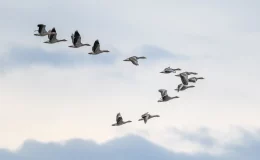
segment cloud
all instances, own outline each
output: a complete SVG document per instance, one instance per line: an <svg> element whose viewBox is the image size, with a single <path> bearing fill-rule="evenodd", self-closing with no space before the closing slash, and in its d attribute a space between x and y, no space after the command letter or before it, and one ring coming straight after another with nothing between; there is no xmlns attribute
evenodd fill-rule
<svg viewBox="0 0 260 160"><path fill-rule="evenodd" d="M124 160L137 159L148 159L155 160L159 159L166 160L174 159L183 160L206 160L210 159L217 160L227 160L231 158L239 160L257 160L260 155L259 151L260 147L260 143L259 139L253 139L256 141L252 141L246 146L242 145L229 147L230 152L222 155L217 155L213 156L206 153L188 154L177 152L172 152L153 143L145 139L135 135L128 135L123 137L112 140L102 144L98 144L93 141L87 140L78 139L74 139L68 140L64 142L56 142L44 143L33 140L29 140L25 141L21 147L17 150L13 152L7 150L1 149L0 152L0 159L9 160L32 160L34 159L43 160L47 159L52 160L57 160L61 159L65 160L80 159L90 159L100 160L102 159L112 160L126 159ZM242 139L246 142L248 138L251 139L250 137L245 137Z"/></svg>

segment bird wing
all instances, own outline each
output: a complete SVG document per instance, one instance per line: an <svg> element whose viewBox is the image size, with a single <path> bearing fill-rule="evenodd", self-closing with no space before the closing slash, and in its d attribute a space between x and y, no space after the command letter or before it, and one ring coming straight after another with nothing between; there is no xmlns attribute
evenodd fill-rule
<svg viewBox="0 0 260 160"><path fill-rule="evenodd" d="M98 40L97 39L94 43L93 48L92 46L92 50L94 53L98 51L99 49L100 51L100 45Z"/></svg>
<svg viewBox="0 0 260 160"><path fill-rule="evenodd" d="M56 29L54 28L51 30L52 34L48 35L49 40L51 41L51 40L56 38L57 32L56 34Z"/></svg>
<svg viewBox="0 0 260 160"><path fill-rule="evenodd" d="M164 89L160 89L159 91L161 94L162 98L168 95L167 92L168 91Z"/></svg>
<svg viewBox="0 0 260 160"><path fill-rule="evenodd" d="M78 31L76 30L74 34L74 38L73 43L75 46L76 44L81 42L81 37Z"/></svg>
<svg viewBox="0 0 260 160"><path fill-rule="evenodd" d="M188 75L184 73L182 73L181 75L180 73L181 80L184 85L188 85Z"/></svg>
<svg viewBox="0 0 260 160"><path fill-rule="evenodd" d="M123 121L123 119L120 113L118 113L116 117L117 124L118 123L120 122Z"/></svg>
<svg viewBox="0 0 260 160"><path fill-rule="evenodd" d="M180 90L183 86L183 84L179 84L178 87L178 91L180 91Z"/></svg>
<svg viewBox="0 0 260 160"><path fill-rule="evenodd" d="M143 118L148 115L148 112L147 112L141 116Z"/></svg>
<svg viewBox="0 0 260 160"><path fill-rule="evenodd" d="M132 57L129 58L129 59L134 65L138 65L138 61L136 57L134 56Z"/></svg>
<svg viewBox="0 0 260 160"><path fill-rule="evenodd" d="M41 33L43 33L41 32L45 30L45 26L47 25L41 24L36 25L39 27L38 32Z"/></svg>
<svg viewBox="0 0 260 160"><path fill-rule="evenodd" d="M71 38L73 45L74 43L74 34L72 33Z"/></svg>
<svg viewBox="0 0 260 160"><path fill-rule="evenodd" d="M144 121L146 124L149 117L149 115L148 115L144 117Z"/></svg>

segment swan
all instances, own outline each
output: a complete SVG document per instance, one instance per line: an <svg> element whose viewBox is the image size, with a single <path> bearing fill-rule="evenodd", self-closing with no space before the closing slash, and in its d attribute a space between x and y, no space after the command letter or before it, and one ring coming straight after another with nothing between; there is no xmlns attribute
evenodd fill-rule
<svg viewBox="0 0 260 160"><path fill-rule="evenodd" d="M200 79L205 79L202 77L192 77L188 79L189 82L196 83L197 80Z"/></svg>
<svg viewBox="0 0 260 160"><path fill-rule="evenodd" d="M56 38L57 34L56 29L55 28L51 28L53 29L48 32L52 32L54 34L48 35L49 40L43 43L45 43L51 44L64 41L68 41L65 39L59 40Z"/></svg>
<svg viewBox="0 0 260 160"><path fill-rule="evenodd" d="M132 122L133 121L128 121L124 122L122 117L120 113L118 113L116 117L116 123L111 125L114 126L118 126L128 123Z"/></svg>
<svg viewBox="0 0 260 160"><path fill-rule="evenodd" d="M165 102L175 98L180 98L178 96L172 97L168 96L167 91L168 90L163 89L159 89L161 90L157 90L161 93L161 99L157 101L160 102Z"/></svg>
<svg viewBox="0 0 260 160"><path fill-rule="evenodd" d="M174 89L179 92L180 91L187 90L185 89L196 87L192 85L190 86L188 86L183 84L179 84L177 88L178 89Z"/></svg>
<svg viewBox="0 0 260 160"><path fill-rule="evenodd" d="M182 69L176 68L178 69L173 69L170 67L165 68L162 72L159 73L169 74L170 73L176 73L176 71L180 71Z"/></svg>
<svg viewBox="0 0 260 160"><path fill-rule="evenodd" d="M43 24L38 24L37 27L38 25L38 30L36 30L33 32L38 31L38 34L33 34L36 36L44 36L52 34L52 32L50 31L47 32L45 28L47 26Z"/></svg>
<svg viewBox="0 0 260 160"><path fill-rule="evenodd" d="M84 46L91 46L88 44L82 44L81 39L81 37L77 29L74 34L71 35L71 37L73 45L68 47L74 48L78 48Z"/></svg>
<svg viewBox="0 0 260 160"><path fill-rule="evenodd" d="M91 52L87 54L95 55L105 52L110 52L107 50L100 50L100 45L99 40L96 40L94 43L93 47L92 48L92 52Z"/></svg>
<svg viewBox="0 0 260 160"><path fill-rule="evenodd" d="M137 66L140 65L138 63L138 59L146 59L146 57L141 57L134 56L130 57L122 61L131 61L132 63L133 64Z"/></svg>
<svg viewBox="0 0 260 160"><path fill-rule="evenodd" d="M150 115L148 112L146 113L141 116L142 118L138 120L140 121L144 120L145 125L149 119L156 117L161 117L158 115Z"/></svg>

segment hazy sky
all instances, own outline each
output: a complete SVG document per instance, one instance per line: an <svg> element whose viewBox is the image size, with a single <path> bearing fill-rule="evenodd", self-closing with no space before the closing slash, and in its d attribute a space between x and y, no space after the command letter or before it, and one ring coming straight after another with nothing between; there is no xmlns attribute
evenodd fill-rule
<svg viewBox="0 0 260 160"><path fill-rule="evenodd" d="M126 1L116 0L80 0L76 3L71 0L47 0L43 1L23 0L10 0L0 2L0 29L0 148L17 149L26 139L35 139L43 142L56 141L62 141L73 138L91 139L99 143L129 134L136 134L172 151L189 153L204 152L212 154L223 154L225 145L240 143L244 135L241 130L245 130L259 138L260 119L259 84L260 77L258 73L260 56L260 43L259 1L235 0L195 0L159 0ZM197 72L206 79L197 82L194 88L178 93L174 90L181 81L173 74L165 75L158 73L169 66L187 71ZM84 47L76 49L67 47L71 44L70 36L75 30L79 31L82 37L82 42L92 44L98 38L102 49L107 49L111 52L93 56L86 54L91 51L91 47ZM46 24L47 31L55 26L59 39L65 38L69 41L51 45L43 43L48 37L37 37L33 35L39 23ZM179 135L192 134L204 137L211 136L218 142L212 147L206 147L190 140L184 139ZM160 96L158 89L167 89L170 96L178 96L181 98L165 103L158 103ZM145 125L137 120L145 111L154 114L160 114L160 118L152 119ZM119 111L125 120L131 120L134 122L118 127L111 127ZM135 66L122 60L134 55L148 57L139 61L140 66Z"/></svg>

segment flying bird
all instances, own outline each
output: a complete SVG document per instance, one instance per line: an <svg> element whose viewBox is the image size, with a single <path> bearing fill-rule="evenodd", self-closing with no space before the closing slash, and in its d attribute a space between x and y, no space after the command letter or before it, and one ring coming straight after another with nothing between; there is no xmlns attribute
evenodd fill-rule
<svg viewBox="0 0 260 160"><path fill-rule="evenodd" d="M171 97L167 94L167 90L163 89L159 89L161 90L157 90L161 93L161 99L157 101L160 102L165 102L171 100L175 98L180 98L178 96L172 97Z"/></svg>
<svg viewBox="0 0 260 160"><path fill-rule="evenodd" d="M114 126L120 126L124 124L132 122L133 121L128 121L124 122L122 117L120 113L118 113L116 117L116 123L111 125Z"/></svg>
<svg viewBox="0 0 260 160"><path fill-rule="evenodd" d="M179 92L179 91L183 91L189 88L191 88L196 87L192 85L190 86L182 84L179 84L177 87L177 89L174 89Z"/></svg>
<svg viewBox="0 0 260 160"><path fill-rule="evenodd" d="M47 41L43 43L46 43L51 44L60 42L64 41L68 41L65 39L59 40L56 38L57 34L56 29L55 28L51 28L53 29L48 32L52 32L53 34L48 35L48 39L50 40Z"/></svg>
<svg viewBox="0 0 260 160"><path fill-rule="evenodd" d="M145 124L146 124L149 119L156 117L161 117L158 115L150 115L148 112L146 113L141 116L142 118L138 120L141 121L143 120Z"/></svg>
<svg viewBox="0 0 260 160"><path fill-rule="evenodd" d="M138 59L146 59L146 57L141 57L133 56L131 57L130 57L124 60L124 61L128 61L133 62L131 63L137 66L140 65L138 63Z"/></svg>
<svg viewBox="0 0 260 160"><path fill-rule="evenodd" d="M96 40L94 43L93 47L92 48L92 52L91 52L87 54L95 55L105 52L110 52L107 50L100 50L100 45L99 40Z"/></svg>
<svg viewBox="0 0 260 160"><path fill-rule="evenodd" d="M192 77L188 79L189 82L196 83L196 81L200 79L205 79L202 77Z"/></svg>
<svg viewBox="0 0 260 160"><path fill-rule="evenodd" d="M74 34L71 35L71 37L73 45L68 47L74 48L78 48L84 46L91 46L88 44L82 44L81 39L81 37L77 29Z"/></svg>
<svg viewBox="0 0 260 160"><path fill-rule="evenodd" d="M197 75L199 73L193 72L183 72L177 75L174 76L180 76L182 74L193 75Z"/></svg>
<svg viewBox="0 0 260 160"><path fill-rule="evenodd" d="M176 68L178 69L173 69L170 67L165 68L162 72L159 73L169 74L170 73L176 73L176 71L180 71L182 69Z"/></svg>
<svg viewBox="0 0 260 160"><path fill-rule="evenodd" d="M47 26L43 24L38 24L37 27L38 25L38 30L34 30L39 32L37 33L39 34L33 34L36 36L44 36L52 34L52 32L50 31L47 32L45 28Z"/></svg>

